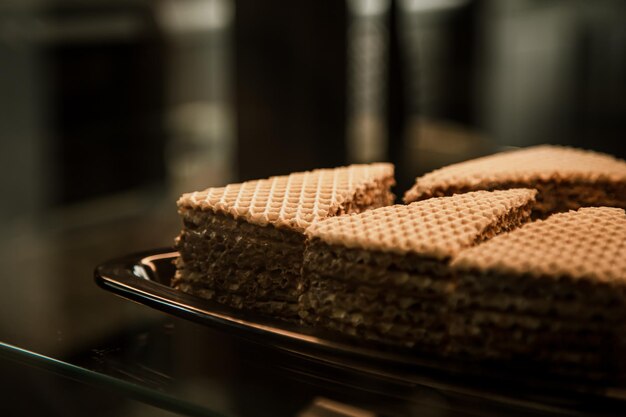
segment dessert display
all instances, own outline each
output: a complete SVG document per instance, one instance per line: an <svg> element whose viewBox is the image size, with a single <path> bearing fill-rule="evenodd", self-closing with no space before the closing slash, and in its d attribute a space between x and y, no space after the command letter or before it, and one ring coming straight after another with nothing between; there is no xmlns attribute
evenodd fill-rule
<svg viewBox="0 0 626 417"><path fill-rule="evenodd" d="M262 312L284 318L297 317L298 299L302 291L300 276L306 228L319 219L362 211L392 204L394 197L389 188L394 184L393 164L377 163L311 171L247 182L185 194L177 202L184 226L176 245L180 255L172 285L185 292L235 307Z"/></svg>
<svg viewBox="0 0 626 417"><path fill-rule="evenodd" d="M437 197L478 190L491 190L513 188L533 188L538 190L537 203L533 211L533 218L544 218L551 214L587 206L605 206L626 208L626 162L605 154L559 146L544 145L505 152L447 166L417 178L414 186L405 195L403 200L407 203Z"/></svg>
<svg viewBox="0 0 626 417"><path fill-rule="evenodd" d="M418 178L403 198L407 204L393 205L393 165L384 163L315 170L208 189L183 195L177 203L184 225L176 243L179 254L172 286L187 293L311 328L322 328L358 343L432 355L447 359L516 364L560 375L602 379L626 373L626 278L626 162L600 153L557 146L545 145L497 154L445 167Z"/></svg>
<svg viewBox="0 0 626 417"><path fill-rule="evenodd" d="M406 205L396 205L372 210L359 214L331 218L317 222L305 231L309 239L304 255L303 280L306 289L300 299L300 316L308 324L329 328L350 335L382 343L433 351L441 350L447 337L447 300L454 287L454 279L448 261L465 248L517 227L529 219L536 191L527 189L512 189L492 192L481 191L431 199Z"/></svg>
<svg viewBox="0 0 626 417"><path fill-rule="evenodd" d="M624 363L623 355L626 338L626 213L620 208L597 207L556 214L546 220L534 222L459 253L451 264L456 271L456 289L451 295L450 348L453 353L475 358L514 360L518 363L528 362L561 374L599 377L619 372Z"/></svg>

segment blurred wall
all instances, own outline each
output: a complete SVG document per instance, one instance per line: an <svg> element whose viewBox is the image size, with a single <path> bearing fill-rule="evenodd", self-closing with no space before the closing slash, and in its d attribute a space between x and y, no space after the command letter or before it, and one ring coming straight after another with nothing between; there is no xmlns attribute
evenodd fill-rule
<svg viewBox="0 0 626 417"><path fill-rule="evenodd" d="M476 24L479 60L474 94L477 106L477 125L486 130L498 143L518 146L542 143L559 143L605 151L622 157L626 157L626 58L626 2L609 0L593 1L546 1L494 0L483 2Z"/></svg>
<svg viewBox="0 0 626 417"><path fill-rule="evenodd" d="M362 0L286 3L272 0L262 2L226 0L97 1L86 4L62 0L37 2L5 2L0 5L0 156L5 175L0 178L1 191L11 198L2 206L0 218L7 219L155 186L173 194L228 182L345 163L389 159L402 167L400 183L406 186L416 174L450 163L513 146L550 142L590 148L625 157L626 98L626 3L618 0L583 1L579 0Z"/></svg>
<svg viewBox="0 0 626 417"><path fill-rule="evenodd" d="M239 179L258 178L312 168L345 164L346 157L345 134L346 130L347 60L346 6L344 2L333 0L298 2L286 2L278 0L250 1L236 1L235 35L237 154Z"/></svg>

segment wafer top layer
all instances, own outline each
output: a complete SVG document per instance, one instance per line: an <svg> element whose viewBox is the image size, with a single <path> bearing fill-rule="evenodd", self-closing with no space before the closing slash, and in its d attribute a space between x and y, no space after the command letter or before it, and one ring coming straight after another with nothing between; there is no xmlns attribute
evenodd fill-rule
<svg viewBox="0 0 626 417"><path fill-rule="evenodd" d="M521 228L461 252L453 261L452 265L458 268L504 273L527 274L534 276L570 277L576 279L588 279L626 284L626 215L624 210L619 208L593 207L553 215L546 220L527 224Z"/></svg>
<svg viewBox="0 0 626 417"><path fill-rule="evenodd" d="M536 181L626 181L626 162L605 154L558 146L544 145L501 153L447 166L417 178L415 185L405 194L404 201L409 202L440 195L443 189L493 189L508 183L523 183L531 185Z"/></svg>
<svg viewBox="0 0 626 417"><path fill-rule="evenodd" d="M321 169L235 184L184 194L178 201L179 209L192 209L210 211L224 214L259 225L271 225L303 231L313 222L336 214L358 193L365 193L373 188L387 188L393 184L393 165L385 162L366 165L354 165L332 169Z"/></svg>
<svg viewBox="0 0 626 417"><path fill-rule="evenodd" d="M326 219L311 226L306 232L310 238L318 238L329 244L394 253L411 253L443 259L450 257L479 240L484 232L499 223L509 214L533 202L536 191L525 189L512 189L503 191L478 191L446 197L435 198L406 205L395 205L368 211L363 213Z"/></svg>

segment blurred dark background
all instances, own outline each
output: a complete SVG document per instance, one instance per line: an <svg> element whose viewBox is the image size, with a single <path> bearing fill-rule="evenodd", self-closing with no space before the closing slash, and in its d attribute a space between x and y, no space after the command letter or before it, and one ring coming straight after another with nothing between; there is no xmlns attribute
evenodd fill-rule
<svg viewBox="0 0 626 417"><path fill-rule="evenodd" d="M116 0L83 3L71 1L4 2L0 9L0 116L2 165L7 175L2 176L2 192L13 197L3 206L2 219L156 185L171 187L178 191L318 167L374 160L391 160L398 165L401 185L407 186L413 177L443 164L508 147L542 143L562 143L625 156L626 110L626 6L623 1L449 0L366 0L301 2L208 0L164 1Z"/></svg>
<svg viewBox="0 0 626 417"><path fill-rule="evenodd" d="M626 2L618 0L331 0L288 2L276 0L105 0L85 2L69 0L6 0L0 3L0 188L3 197L0 209L0 283L0 340L60 358L84 355L98 341L109 340L152 314L148 309L121 301L95 287L91 278L94 266L106 259L134 251L171 245L179 228L175 201L182 192L299 170L361 162L390 160L396 164L399 196L411 185L416 175L455 162L513 147L545 143L564 144L626 156Z"/></svg>

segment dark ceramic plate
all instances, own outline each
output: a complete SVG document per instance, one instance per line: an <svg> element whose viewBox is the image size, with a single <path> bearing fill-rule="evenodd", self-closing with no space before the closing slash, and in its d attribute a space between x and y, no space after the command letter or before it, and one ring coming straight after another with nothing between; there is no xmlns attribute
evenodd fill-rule
<svg viewBox="0 0 626 417"><path fill-rule="evenodd" d="M173 262L179 254L175 250L165 248L132 255L102 263L95 271L95 279L99 286L118 295L174 315L217 328L258 343L302 357L311 361L344 370L363 373L389 381L395 381L401 384L434 388L445 393L468 395L484 400L515 403L529 410L571 415L586 415L599 412L613 414L617 409L626 412L626 387L562 379L514 364L487 364L456 362L425 356L406 350L391 350L379 346L358 344L352 340L333 333L238 310L174 290L169 285L175 271Z"/></svg>

